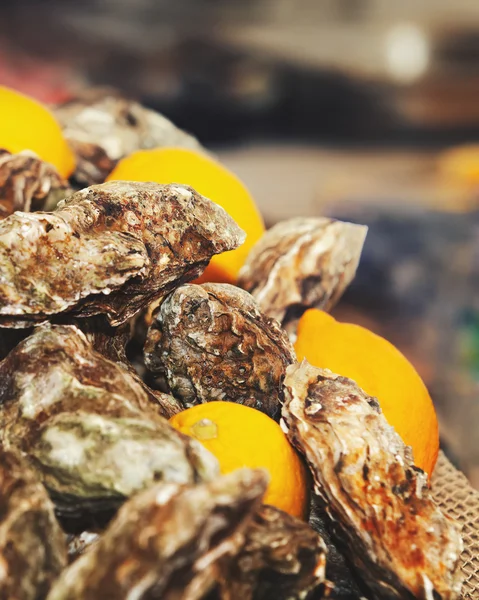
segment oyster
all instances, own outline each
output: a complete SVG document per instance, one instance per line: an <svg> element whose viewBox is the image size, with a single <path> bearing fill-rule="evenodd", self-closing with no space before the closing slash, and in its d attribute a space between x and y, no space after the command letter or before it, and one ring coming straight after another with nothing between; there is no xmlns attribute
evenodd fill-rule
<svg viewBox="0 0 479 600"><path fill-rule="evenodd" d="M229 563L230 567L223 572L220 587L220 596L222 600L265 600L269 598L283 599L304 597L314 589L318 598L322 597L323 584L325 583L326 549L321 537L305 523L271 506L264 505L259 509L246 531L244 545L235 560Z"/></svg>
<svg viewBox="0 0 479 600"><path fill-rule="evenodd" d="M263 313L278 320L283 326L300 317L305 310L312 307L329 310L334 306L354 276L358 265L367 230L365 226L323 218L306 218L300 217L280 222L267 231L251 250L239 274L238 285L253 295Z"/></svg>
<svg viewBox="0 0 479 600"><path fill-rule="evenodd" d="M66 549L65 538L55 518L53 506L44 488L26 463L19 455L0 446L0 598L7 600L39 600L45 597L52 583L60 573L66 564Z"/></svg>
<svg viewBox="0 0 479 600"><path fill-rule="evenodd" d="M87 185L104 182L106 178L120 159L139 149L147 149L165 146L184 147L198 150L202 148L198 141L192 136L174 126L167 118L142 106L138 103L123 97L114 91L98 89L89 91L55 108L55 114L61 125L65 136L76 155L77 165L75 173L75 179Z"/></svg>
<svg viewBox="0 0 479 600"><path fill-rule="evenodd" d="M294 350L286 335L275 321L261 314L254 299L247 292L229 284L193 284L180 287L163 301L149 330L145 348L145 364L153 373L164 371L173 394L188 406L213 400L223 400L232 401L259 409L276 419L280 416L280 404L283 397L282 383L287 366L295 360Z"/></svg>
<svg viewBox="0 0 479 600"><path fill-rule="evenodd" d="M216 459L199 444L187 437L179 434L164 421L148 420L148 415L131 418L110 417L78 411L59 414L48 419L27 439L22 442L22 448L38 471L55 504L59 516L72 522L71 527L75 527L78 520L84 526L89 515L107 515L110 509L115 510L126 498L156 482L162 481L186 484L211 479L218 471Z"/></svg>
<svg viewBox="0 0 479 600"><path fill-rule="evenodd" d="M243 532L259 504L266 489L267 481L264 472L242 469L212 482L194 487L186 487L173 484L159 484L137 495L124 505L107 530L93 547L66 569L48 596L48 600L72 600L90 598L134 599L193 600L202 598L214 584L219 560L234 557L243 542Z"/></svg>
<svg viewBox="0 0 479 600"><path fill-rule="evenodd" d="M305 362L288 367L285 381L285 401L282 412L283 424L289 439L305 456L313 473L316 491L335 527L343 548L357 569L358 576L369 586L376 598L415 598L452 600L460 595L462 580L460 562L462 542L456 525L438 509L432 499L425 474L413 465L411 453L383 416L376 399L368 396L351 380L312 366Z"/></svg>
<svg viewBox="0 0 479 600"><path fill-rule="evenodd" d="M14 442L27 437L45 419L61 412L73 412L78 410L112 416L136 417L143 412L161 414L168 417L173 413L174 398L170 405L153 403L141 383L119 364L112 362L93 350L83 333L74 326L44 324L36 328L31 336L20 342L0 364L0 438Z"/></svg>
<svg viewBox="0 0 479 600"><path fill-rule="evenodd" d="M237 247L244 239L244 234L223 209L186 186L131 182L112 182L77 192L59 204L53 213L14 214L0 222L0 315L10 327L16 318L21 326L27 321L70 311L83 317L104 313L112 326L121 325L154 300L165 295L183 282L196 278L204 269L213 255Z"/></svg>
<svg viewBox="0 0 479 600"><path fill-rule="evenodd" d="M0 365L0 440L9 447L18 447L28 455L54 499L59 516L72 522L71 527L89 515L106 514L115 509L131 494L156 481L163 480L184 483L191 483L210 478L217 473L216 459L194 440L178 433L159 414L160 407L152 403L141 385L121 365L113 363L91 349L84 335L74 326L43 325L16 347Z"/></svg>
<svg viewBox="0 0 479 600"><path fill-rule="evenodd" d="M27 212L41 210L52 210L60 200L66 197L71 191L68 182L61 177L53 165L45 162L30 151L26 151L16 154L12 154L5 150L0 150L0 220L17 211Z"/></svg>

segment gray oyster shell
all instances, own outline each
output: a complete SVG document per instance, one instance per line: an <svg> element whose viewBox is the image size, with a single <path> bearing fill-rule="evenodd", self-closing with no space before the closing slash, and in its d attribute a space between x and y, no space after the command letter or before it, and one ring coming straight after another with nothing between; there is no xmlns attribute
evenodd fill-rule
<svg viewBox="0 0 479 600"><path fill-rule="evenodd" d="M8 447L18 448L27 454L54 499L59 515L75 520L116 507L129 495L157 481L171 481L187 484L209 479L217 474L217 460L197 442L175 431L160 414L168 409L152 402L139 380L119 364L110 361L92 349L82 332L73 326L42 325L32 335L19 344L0 364L0 441Z"/></svg>
<svg viewBox="0 0 479 600"><path fill-rule="evenodd" d="M277 322L261 314L253 297L243 290L228 284L192 284L179 287L163 301L149 330L145 348L145 365L153 372L165 372L173 396L178 398L187 406L214 400L232 401L261 410L273 418L279 419L281 402L283 397L282 383L287 366L295 360L294 350L285 332L281 330Z"/></svg>
<svg viewBox="0 0 479 600"><path fill-rule="evenodd" d="M297 598L304 598L314 590L316 599L322 598L325 591L326 548L321 537L304 522L291 516L272 506L263 505L254 516L246 531L244 544L236 559L229 564L229 568L221 572L220 595L221 600L259 600Z"/></svg>

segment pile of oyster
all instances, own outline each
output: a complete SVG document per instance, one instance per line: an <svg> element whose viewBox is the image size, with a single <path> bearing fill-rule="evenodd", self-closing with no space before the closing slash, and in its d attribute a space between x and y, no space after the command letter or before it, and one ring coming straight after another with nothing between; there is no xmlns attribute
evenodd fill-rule
<svg viewBox="0 0 479 600"><path fill-rule="evenodd" d="M461 588L461 540L455 524L434 505L426 475L414 465L411 453L383 416L378 403L350 380L296 360L292 343L298 318L309 307L331 308L355 274L366 228L323 218L290 220L270 229L253 249L237 285L193 283L216 254L237 248L245 235L223 209L183 184L109 182L72 192L51 167L29 153L3 153L0 162L0 578L0 598L11 600L147 600L337 598L395 598L433 600L458 598ZM277 420L310 467L314 491L309 524L261 503L269 479L263 470L243 469L220 477L216 459L197 442L174 430L166 420L186 407L212 400L238 402L260 410ZM80 160L82 175L96 170Z"/></svg>

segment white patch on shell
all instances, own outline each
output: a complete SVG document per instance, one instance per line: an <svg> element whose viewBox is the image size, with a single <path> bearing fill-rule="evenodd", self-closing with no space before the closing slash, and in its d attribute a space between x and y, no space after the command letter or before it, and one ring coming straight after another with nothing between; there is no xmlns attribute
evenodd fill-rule
<svg viewBox="0 0 479 600"><path fill-rule="evenodd" d="M155 503L159 506L165 505L178 491L178 485L171 483L166 483L161 486L155 498Z"/></svg>
<svg viewBox="0 0 479 600"><path fill-rule="evenodd" d="M49 427L46 431L42 439L51 445L51 449L49 453L49 457L51 461L69 468L81 465L84 461L85 452L90 444L87 440L79 438L75 435L69 432L61 430L55 427Z"/></svg>
<svg viewBox="0 0 479 600"><path fill-rule="evenodd" d="M191 200L192 196L192 195L191 191L181 186L171 186L171 190L174 192L183 199L186 200Z"/></svg>

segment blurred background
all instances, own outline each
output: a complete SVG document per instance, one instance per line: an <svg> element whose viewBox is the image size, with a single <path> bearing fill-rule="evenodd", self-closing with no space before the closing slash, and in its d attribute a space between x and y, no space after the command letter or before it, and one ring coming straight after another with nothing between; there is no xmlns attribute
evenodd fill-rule
<svg viewBox="0 0 479 600"><path fill-rule="evenodd" d="M329 215L368 224L370 229L357 278L334 313L341 319L363 323L398 345L415 364L431 390L440 417L442 442L450 456L479 488L479 145L479 89L479 2L475 0L401 0L85 0L2 0L0 11L0 81L49 103L61 102L87 86L111 85L165 114L179 126L192 132L247 184L269 224L295 215Z"/></svg>

